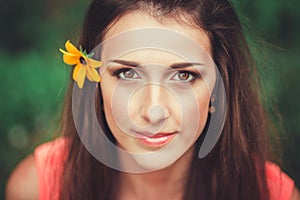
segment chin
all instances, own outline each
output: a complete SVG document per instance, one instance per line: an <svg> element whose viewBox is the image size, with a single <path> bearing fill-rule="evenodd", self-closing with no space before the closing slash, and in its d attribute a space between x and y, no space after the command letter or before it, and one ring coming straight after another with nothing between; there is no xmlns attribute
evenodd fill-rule
<svg viewBox="0 0 300 200"><path fill-rule="evenodd" d="M144 169L145 172L151 172L163 169L173 165L183 154L182 152L176 151L178 152L170 151L169 151L165 149L160 149L155 151L144 153L135 154L131 154L131 155L136 162L140 167Z"/></svg>

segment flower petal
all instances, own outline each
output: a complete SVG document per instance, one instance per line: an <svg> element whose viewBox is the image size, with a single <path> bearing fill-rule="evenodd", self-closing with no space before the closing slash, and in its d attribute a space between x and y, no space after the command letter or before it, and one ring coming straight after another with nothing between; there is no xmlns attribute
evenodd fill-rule
<svg viewBox="0 0 300 200"><path fill-rule="evenodd" d="M102 64L102 62L100 61L95 60L90 58L86 58L88 63L90 66L90 67L95 68L97 68L101 66Z"/></svg>
<svg viewBox="0 0 300 200"><path fill-rule="evenodd" d="M76 80L77 75L80 68L81 68L81 64L77 64L74 69L73 72L73 80Z"/></svg>
<svg viewBox="0 0 300 200"><path fill-rule="evenodd" d="M65 43L65 47L68 52L75 54L79 56L81 56L81 54L79 50L69 41L71 40L69 40Z"/></svg>
<svg viewBox="0 0 300 200"><path fill-rule="evenodd" d="M75 80L76 81L79 88L81 89L83 87L86 75L86 67L81 65L81 66L78 71L76 75Z"/></svg>
<svg viewBox="0 0 300 200"><path fill-rule="evenodd" d="M100 77L96 69L89 67L87 69L87 77L90 81L99 82L100 82Z"/></svg>
<svg viewBox="0 0 300 200"><path fill-rule="evenodd" d="M67 52L64 50L60 48L59 51L64 54L71 55L71 56L74 55L75 55L75 54Z"/></svg>
<svg viewBox="0 0 300 200"><path fill-rule="evenodd" d="M64 53L63 58L64 63L65 63L69 65L73 65L78 64L80 63L80 59L79 61L80 56L75 56L71 55L73 56L66 54L65 55Z"/></svg>

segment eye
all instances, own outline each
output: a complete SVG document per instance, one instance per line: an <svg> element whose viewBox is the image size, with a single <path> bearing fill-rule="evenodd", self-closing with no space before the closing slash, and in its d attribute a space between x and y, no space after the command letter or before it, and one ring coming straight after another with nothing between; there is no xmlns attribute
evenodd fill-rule
<svg viewBox="0 0 300 200"><path fill-rule="evenodd" d="M178 71L171 79L171 80L183 82L190 82L194 80L199 77L199 75L192 72L186 71Z"/></svg>
<svg viewBox="0 0 300 200"><path fill-rule="evenodd" d="M123 80L138 79L140 79L140 77L136 71L131 68L122 68L117 70L112 74Z"/></svg>

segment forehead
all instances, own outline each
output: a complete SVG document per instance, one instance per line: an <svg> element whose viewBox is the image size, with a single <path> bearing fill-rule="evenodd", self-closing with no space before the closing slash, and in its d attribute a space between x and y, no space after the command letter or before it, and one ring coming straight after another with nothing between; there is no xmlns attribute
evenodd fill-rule
<svg viewBox="0 0 300 200"><path fill-rule="evenodd" d="M104 36L104 41L119 34L129 31L137 29L146 28L158 28L172 30L184 35L188 38L194 41L206 51L211 56L211 48L210 41L206 33L201 29L189 24L182 22L181 24L174 19L168 19L164 20L164 23L155 19L149 15L145 13L137 12L131 12L126 14L117 20L109 29ZM147 35L147 37L158 37L156 36L152 36Z"/></svg>

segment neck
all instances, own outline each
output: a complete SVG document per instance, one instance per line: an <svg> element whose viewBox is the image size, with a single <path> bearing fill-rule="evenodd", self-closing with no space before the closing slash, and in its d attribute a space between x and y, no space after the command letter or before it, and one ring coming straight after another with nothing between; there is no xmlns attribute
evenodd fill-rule
<svg viewBox="0 0 300 200"><path fill-rule="evenodd" d="M139 174L125 173L120 173L120 189L119 198L120 200L127 199L141 199L146 200L150 199L177 200L183 199L185 191L185 187L189 177L190 167L193 155L194 148L191 148L180 158L174 163L170 166L166 168L152 172Z"/></svg>

